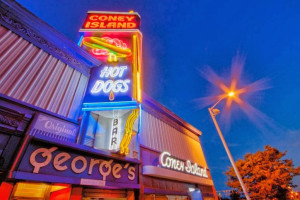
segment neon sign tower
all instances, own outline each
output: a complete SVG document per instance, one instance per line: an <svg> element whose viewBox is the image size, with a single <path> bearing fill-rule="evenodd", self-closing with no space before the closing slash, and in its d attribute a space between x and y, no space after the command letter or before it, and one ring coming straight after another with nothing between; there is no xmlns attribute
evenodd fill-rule
<svg viewBox="0 0 300 200"><path fill-rule="evenodd" d="M89 146L93 146L94 148L105 149L118 152L119 154L126 155L130 153L129 145L132 137L137 131L134 126L140 126L134 122L138 120L141 100L142 102L141 83L142 53L142 35L139 30L140 26L140 17L138 13L130 12L107 12L89 11L80 31L81 36L78 45L83 48L103 63L101 66L92 69L88 86L83 105L83 117L81 135L82 142ZM93 126L96 131L91 131L91 126ZM94 120L98 122L90 122Z"/></svg>

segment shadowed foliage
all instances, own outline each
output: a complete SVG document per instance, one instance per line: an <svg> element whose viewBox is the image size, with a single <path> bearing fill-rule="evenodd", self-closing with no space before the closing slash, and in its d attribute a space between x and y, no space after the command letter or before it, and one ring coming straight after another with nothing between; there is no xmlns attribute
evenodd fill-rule
<svg viewBox="0 0 300 200"><path fill-rule="evenodd" d="M248 190L250 196L252 200L271 199L276 199L283 200L287 199L287 195L289 191L289 188L296 187L292 182L293 177L300 175L300 167L295 168L291 159L283 159L287 152L281 152L277 149L268 145L264 147L264 151L259 151L253 154L248 153L244 156L244 160L237 160L236 164L242 178ZM231 166L225 174L228 176L227 185L238 190L242 192L242 189L238 180L232 167Z"/></svg>

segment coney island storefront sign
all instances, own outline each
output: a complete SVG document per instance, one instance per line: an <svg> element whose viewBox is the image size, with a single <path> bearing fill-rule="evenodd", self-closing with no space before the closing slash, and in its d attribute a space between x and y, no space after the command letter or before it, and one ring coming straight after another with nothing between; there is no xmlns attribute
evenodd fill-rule
<svg viewBox="0 0 300 200"><path fill-rule="evenodd" d="M13 177L17 179L24 179L37 181L56 182L103 187L126 188L139 188L138 181L138 164L107 157L102 157L92 154L83 154L82 152L67 148L62 148L55 145L50 145L46 144L42 146L40 142L38 143L34 142L29 145L23 157L17 170L14 174Z"/></svg>
<svg viewBox="0 0 300 200"><path fill-rule="evenodd" d="M182 172L193 175L201 177L208 178L207 171L207 169L200 166L196 163L193 163L189 160L184 161L176 158L172 156L169 152L162 152L159 157L159 163L161 167L169 169L176 171Z"/></svg>

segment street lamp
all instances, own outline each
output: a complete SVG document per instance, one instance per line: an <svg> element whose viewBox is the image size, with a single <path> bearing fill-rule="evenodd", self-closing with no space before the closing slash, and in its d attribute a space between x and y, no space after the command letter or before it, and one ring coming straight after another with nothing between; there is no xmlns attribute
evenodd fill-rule
<svg viewBox="0 0 300 200"><path fill-rule="evenodd" d="M248 194L246 186L244 184L242 179L236 166L233 158L227 145L222 133L218 124L215 117L217 115L220 113L220 110L216 108L215 108L217 104L225 98L232 98L235 96L235 92L231 91L226 95L225 95L218 100L212 107L208 108L210 114L215 126L218 133L225 149L234 170L241 185L243 191L247 200L251 200L251 199Z"/></svg>

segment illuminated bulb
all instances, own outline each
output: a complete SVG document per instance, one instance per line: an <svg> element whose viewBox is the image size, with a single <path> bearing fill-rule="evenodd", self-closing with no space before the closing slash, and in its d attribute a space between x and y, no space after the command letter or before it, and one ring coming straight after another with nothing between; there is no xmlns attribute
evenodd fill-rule
<svg viewBox="0 0 300 200"><path fill-rule="evenodd" d="M134 11L132 10L130 10L129 13L134 13Z"/></svg>
<svg viewBox="0 0 300 200"><path fill-rule="evenodd" d="M234 92L229 92L228 95L229 97L233 97L234 96Z"/></svg>

